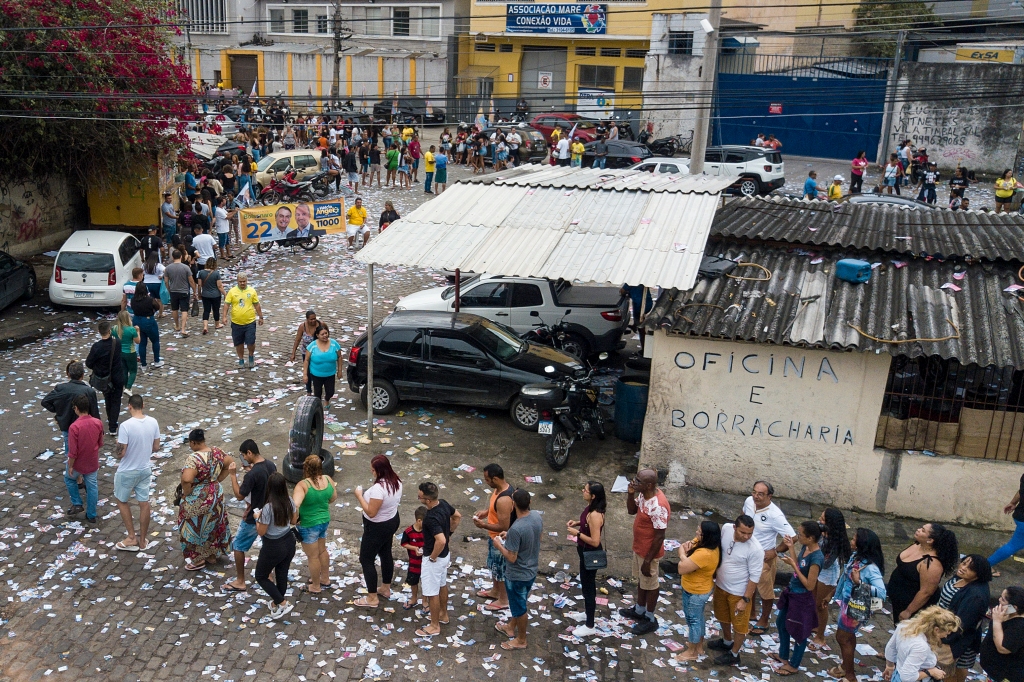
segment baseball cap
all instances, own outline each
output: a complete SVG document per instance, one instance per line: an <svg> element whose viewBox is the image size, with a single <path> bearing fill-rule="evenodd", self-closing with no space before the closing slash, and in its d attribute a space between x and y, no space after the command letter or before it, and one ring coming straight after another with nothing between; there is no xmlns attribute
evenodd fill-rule
<svg viewBox="0 0 1024 682"><path fill-rule="evenodd" d="M844 180L844 177L841 175L837 175L835 176L834 177L834 181L840 181Z"/></svg>

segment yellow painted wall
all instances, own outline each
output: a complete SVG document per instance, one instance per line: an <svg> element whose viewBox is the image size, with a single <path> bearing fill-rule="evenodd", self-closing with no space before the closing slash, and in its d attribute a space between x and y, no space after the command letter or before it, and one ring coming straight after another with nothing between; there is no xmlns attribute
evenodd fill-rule
<svg viewBox="0 0 1024 682"><path fill-rule="evenodd" d="M117 187L102 191L97 184L91 184L87 196L92 224L98 226L146 227L152 224L160 224L159 209L162 199L157 175L154 171L147 177L120 183Z"/></svg>
<svg viewBox="0 0 1024 682"><path fill-rule="evenodd" d="M264 55L263 51L257 50L221 50L221 75L226 87L229 88L233 87L231 75L231 61L229 57L232 55L255 55L257 58L257 91L260 96L267 96L264 62ZM289 88L291 83L291 78L289 78Z"/></svg>

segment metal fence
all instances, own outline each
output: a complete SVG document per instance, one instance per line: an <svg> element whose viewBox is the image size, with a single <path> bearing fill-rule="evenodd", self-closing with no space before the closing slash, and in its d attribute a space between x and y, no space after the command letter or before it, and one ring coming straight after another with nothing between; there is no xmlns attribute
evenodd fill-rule
<svg viewBox="0 0 1024 682"><path fill-rule="evenodd" d="M1024 373L1009 367L1001 368L959 364L955 359L945 360L937 357L911 358L900 356L892 360L875 441L875 446L891 449L925 450L936 455L949 455L1019 462L1024 462Z"/></svg>
<svg viewBox="0 0 1024 682"><path fill-rule="evenodd" d="M784 75L799 77L886 79L893 60L875 58L805 56L762 54L752 54L741 52L729 53L723 51L719 59L719 73L731 74Z"/></svg>

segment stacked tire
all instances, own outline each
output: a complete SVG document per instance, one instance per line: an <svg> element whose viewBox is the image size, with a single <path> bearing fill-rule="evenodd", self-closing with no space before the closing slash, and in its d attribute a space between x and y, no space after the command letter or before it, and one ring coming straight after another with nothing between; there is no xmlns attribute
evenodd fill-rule
<svg viewBox="0 0 1024 682"><path fill-rule="evenodd" d="M333 478L335 470L334 455L322 447L324 431L324 414L321 401L313 396L302 396L296 402L292 424L289 434L289 447L282 466L282 473L289 482L296 483L303 479L303 463L310 454L318 454L322 461L323 474Z"/></svg>

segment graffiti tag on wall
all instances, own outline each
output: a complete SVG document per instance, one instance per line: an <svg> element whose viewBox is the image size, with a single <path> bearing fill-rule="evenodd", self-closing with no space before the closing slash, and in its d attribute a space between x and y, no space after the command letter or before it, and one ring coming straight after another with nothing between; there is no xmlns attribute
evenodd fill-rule
<svg viewBox="0 0 1024 682"><path fill-rule="evenodd" d="M47 236L51 233L58 234L70 228L73 212L66 183L62 181L51 182L47 180L29 181L16 181L0 178L0 251L18 251L18 247Z"/></svg>
<svg viewBox="0 0 1024 682"><path fill-rule="evenodd" d="M900 112L897 132L899 137L912 139L917 147L964 147L968 145L975 145L981 142L981 129L975 122L979 119L981 112L975 107L942 109L925 104L904 104ZM958 156L967 156L967 154L958 154Z"/></svg>

